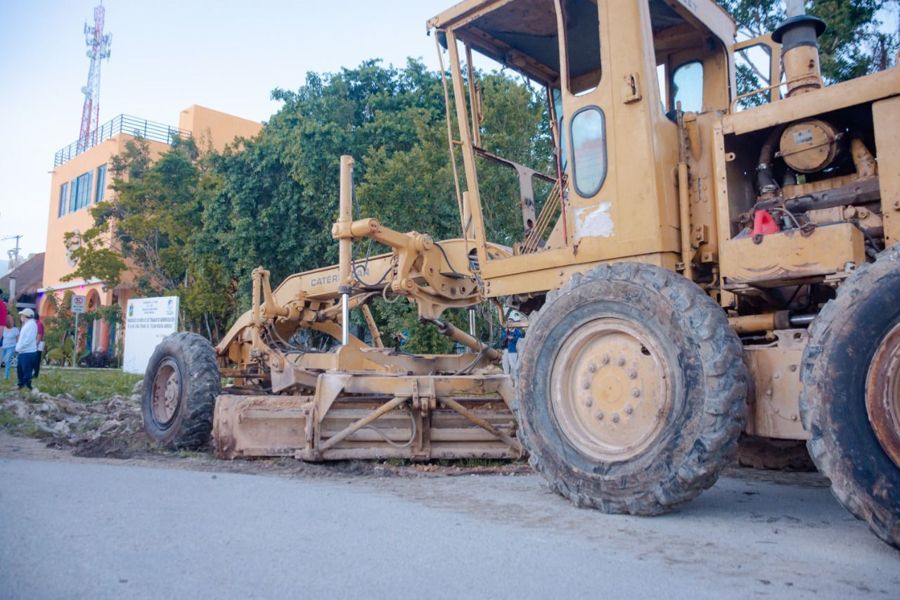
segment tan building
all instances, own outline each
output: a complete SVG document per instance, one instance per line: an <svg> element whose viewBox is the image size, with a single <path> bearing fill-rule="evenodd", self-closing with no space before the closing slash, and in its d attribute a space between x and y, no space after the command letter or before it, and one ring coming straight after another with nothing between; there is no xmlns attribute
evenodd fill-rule
<svg viewBox="0 0 900 600"><path fill-rule="evenodd" d="M87 297L88 311L116 303L124 309L132 292L126 283L114 289L107 288L101 280L62 281L75 268L65 241L65 234L69 232L81 233L93 226L93 219L88 209L96 203L110 199L112 178L109 168L113 157L123 152L127 143L139 137L148 142L152 155L157 156L166 151L177 136L192 136L200 148L220 151L238 137L249 138L255 136L263 126L259 123L200 106L194 105L180 112L178 128L121 114L95 130L86 144L72 143L55 154L52 176L46 250L43 274L43 284L38 302L42 317L52 316L52 306L47 301L47 294L55 294L60 300L67 290ZM86 340L92 351L108 351L117 334L98 320Z"/></svg>

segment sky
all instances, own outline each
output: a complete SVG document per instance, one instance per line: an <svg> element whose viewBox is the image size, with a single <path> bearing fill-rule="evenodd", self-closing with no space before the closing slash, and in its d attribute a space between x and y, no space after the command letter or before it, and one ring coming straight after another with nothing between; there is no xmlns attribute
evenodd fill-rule
<svg viewBox="0 0 900 600"><path fill-rule="evenodd" d="M122 113L177 126L180 111L195 103L258 121L266 121L281 105L269 98L273 88L298 89L308 71L333 72L375 57L402 67L408 57L421 57L430 68L438 68L433 39L425 34L425 21L453 4L456 0L189 0L104 0L107 32L112 32L111 57L101 65L100 120L101 124ZM84 22L92 21L96 0L0 0L0 233L0 238L21 234L23 255L45 250L54 153L78 138L89 61L84 40ZM0 239L0 259L16 242Z"/></svg>

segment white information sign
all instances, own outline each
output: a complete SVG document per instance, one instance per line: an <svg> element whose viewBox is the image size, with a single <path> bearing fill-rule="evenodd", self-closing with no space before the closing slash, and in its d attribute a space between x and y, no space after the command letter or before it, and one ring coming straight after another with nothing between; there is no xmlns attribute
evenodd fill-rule
<svg viewBox="0 0 900 600"><path fill-rule="evenodd" d="M86 312L86 296L80 295L73 295L71 299L71 312L74 314L82 314Z"/></svg>
<svg viewBox="0 0 900 600"><path fill-rule="evenodd" d="M123 369L126 373L144 374L150 358L156 347L165 337L177 331L179 310L179 297L168 297L146 298L129 300L125 318L125 335Z"/></svg>

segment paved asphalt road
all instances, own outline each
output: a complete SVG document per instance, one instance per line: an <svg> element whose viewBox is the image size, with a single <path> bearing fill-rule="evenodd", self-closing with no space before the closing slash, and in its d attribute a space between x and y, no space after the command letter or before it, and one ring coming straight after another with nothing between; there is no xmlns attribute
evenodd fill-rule
<svg viewBox="0 0 900 600"><path fill-rule="evenodd" d="M797 476L790 485L746 475L724 477L715 487L678 514L650 519L611 516L575 508L547 490L538 476L392 477L289 478L98 463L0 459L0 598L471 598L711 598L734 597L900 598L900 553L883 544L840 508L815 476Z"/></svg>

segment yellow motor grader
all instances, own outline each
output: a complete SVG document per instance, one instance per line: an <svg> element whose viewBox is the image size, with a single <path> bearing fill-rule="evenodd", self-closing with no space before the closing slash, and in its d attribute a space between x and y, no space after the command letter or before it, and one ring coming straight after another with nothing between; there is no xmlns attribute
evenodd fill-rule
<svg viewBox="0 0 900 600"><path fill-rule="evenodd" d="M341 158L340 212L332 233L340 248L340 265L290 276L273 290L267 270L253 271L252 307L214 348L197 335L178 333L161 342L150 362L143 387L146 431L161 443L183 447L212 442L219 457L290 456L309 461L361 458L512 458L526 455L554 489L577 504L609 512L650 515L672 510L711 486L733 457L741 433L776 440L806 440L816 466L830 478L837 499L891 545L900 545L900 151L900 73L896 68L836 85L823 85L816 41L826 25L815 17L795 13L772 34L737 43L735 22L711 0L465 0L427 22L442 62L450 159L456 176L461 238L437 242L425 233L396 231L372 218L353 219L353 159ZM480 144L484 98L472 65L475 55L514 70L545 91L556 164L549 174L498 156ZM451 355L413 355L387 347L367 305L378 298L414 302L420 317L466 350ZM481 306L528 315L516 377L500 370L500 351L449 322L447 310ZM483 197L478 174L506 168L520 183L521 233L515 245L488 239L484 203L508 200ZM352 243L374 240L391 251L363 261L353 259ZM758 74L759 88L737 93L738 64ZM301 340L311 335L333 337L335 348L317 352ZM352 311L363 316L370 334L351 335Z"/></svg>

